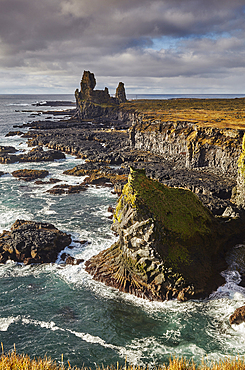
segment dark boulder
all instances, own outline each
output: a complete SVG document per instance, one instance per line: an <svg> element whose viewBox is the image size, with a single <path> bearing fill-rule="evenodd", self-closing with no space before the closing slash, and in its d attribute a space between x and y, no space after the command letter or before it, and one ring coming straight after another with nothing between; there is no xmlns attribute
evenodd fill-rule
<svg viewBox="0 0 245 370"><path fill-rule="evenodd" d="M49 192L50 194L57 195L66 194L70 194L79 193L86 190L87 189L87 185L83 183L76 185L72 185L64 184L56 185L52 188L46 191Z"/></svg>
<svg viewBox="0 0 245 370"><path fill-rule="evenodd" d="M0 262L4 264L7 260L11 260L19 262L24 262L24 264L37 263L46 263L55 262L59 252L71 243L71 236L59 230L53 224L30 221L17 220L12 226L10 231L4 231L0 236Z"/></svg>

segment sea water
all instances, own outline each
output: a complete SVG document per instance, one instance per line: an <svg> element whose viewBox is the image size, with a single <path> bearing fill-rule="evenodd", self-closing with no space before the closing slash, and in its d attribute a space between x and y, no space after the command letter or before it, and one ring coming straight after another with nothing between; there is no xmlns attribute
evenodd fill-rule
<svg viewBox="0 0 245 370"><path fill-rule="evenodd" d="M26 266L12 262L0 266L0 339L6 352L13 349L15 344L17 352L23 352L33 356L47 356L59 361L63 358L66 365L68 359L72 366L89 366L93 368L97 365L124 364L125 360L130 364L151 366L168 361L171 356L182 356L199 361L204 357L210 360L218 360L228 356L245 355L245 325L229 326L229 317L237 307L243 306L245 299L245 289L238 286L240 279L240 272L245 271L244 246L240 245L235 247L229 258L229 269L223 272L227 282L206 300L193 300L183 303L174 300L166 302L151 302L118 291L94 280L85 272L84 263L74 266L68 265L64 267L59 262L35 266ZM59 178L63 183L75 185L82 182L83 178L64 175L63 171L83 163L83 160L67 154L66 159L53 162L39 163L0 164L0 171L7 173L0 178L0 231L9 230L16 219L21 219L48 222L73 236L72 249L65 249L73 256L86 260L114 243L116 239L110 228L111 222L107 209L109 205L115 206L118 197L111 193L111 189L91 186L86 191L79 194L53 195L46 191L54 185L36 185L32 182L19 181L10 174L15 170L24 168L33 169L44 169L49 171L49 177ZM72 96L1 95L0 100L0 145L10 145L19 150L30 150L27 145L27 140L17 136L5 137L6 133L13 129L13 125L19 125L37 119L46 119L45 111L57 108L31 106L37 101L58 100L73 100ZM88 240L86 244L80 244L78 240ZM36 112L39 116L33 117L31 112Z"/></svg>

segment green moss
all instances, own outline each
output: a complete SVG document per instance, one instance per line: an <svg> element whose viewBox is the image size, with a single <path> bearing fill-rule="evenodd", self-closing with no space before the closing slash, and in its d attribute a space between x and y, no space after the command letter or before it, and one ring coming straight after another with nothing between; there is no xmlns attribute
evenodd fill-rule
<svg viewBox="0 0 245 370"><path fill-rule="evenodd" d="M192 248L198 239L206 238L210 232L210 226L214 220L212 215L208 209L204 207L195 194L188 190L176 188L169 188L158 182L147 178L144 170L135 170L131 168L128 183L124 188L121 197L118 202L115 214L115 220L121 222L123 213L127 204L137 210L138 215L144 219L152 217L159 229L161 242L168 261L175 268L183 264L187 266L192 262L191 255L188 245Z"/></svg>
<svg viewBox="0 0 245 370"><path fill-rule="evenodd" d="M188 238L197 231L200 233L205 233L208 231L207 224L211 223L211 214L201 203L195 194L188 190L176 188L170 188L156 181L150 179L145 176L144 170L136 170L131 169L127 185L125 190L127 195L126 201L129 201L133 207L140 208L141 210L145 208L149 212L167 229L177 233L181 233L182 238Z"/></svg>

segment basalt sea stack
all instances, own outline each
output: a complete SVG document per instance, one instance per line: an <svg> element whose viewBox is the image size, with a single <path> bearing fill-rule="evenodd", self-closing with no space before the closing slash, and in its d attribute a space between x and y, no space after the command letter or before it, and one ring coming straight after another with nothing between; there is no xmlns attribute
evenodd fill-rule
<svg viewBox="0 0 245 370"><path fill-rule="evenodd" d="M195 194L188 190L177 188L170 188L146 177L144 170L131 169L128 181L118 202L114 216L113 230L119 234L119 240L108 249L91 258L86 264L86 270L92 274L94 279L115 287L125 292L132 293L140 297L158 300L177 298L182 301L192 297L203 297L209 294L223 282L220 273L225 267L225 252L233 245L235 240L244 238L240 230L242 219L215 218L207 208L203 206Z"/></svg>

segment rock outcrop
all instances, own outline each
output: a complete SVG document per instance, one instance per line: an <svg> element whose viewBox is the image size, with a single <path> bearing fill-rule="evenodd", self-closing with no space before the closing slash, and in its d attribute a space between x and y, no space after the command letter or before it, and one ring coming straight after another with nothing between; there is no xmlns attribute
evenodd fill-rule
<svg viewBox="0 0 245 370"><path fill-rule="evenodd" d="M17 151L14 147L10 146L0 146L0 155L2 155L10 153L15 153Z"/></svg>
<svg viewBox="0 0 245 370"><path fill-rule="evenodd" d="M121 81L116 90L116 94L115 98L110 96L109 91L107 87L103 90L94 90L96 84L96 80L94 74L89 71L84 71L82 78L80 88L81 86L80 92L78 89L75 91L75 95L77 108L77 116L81 119L88 118L101 117L108 117L116 119L118 118L118 105L127 101L126 96L124 85Z"/></svg>
<svg viewBox="0 0 245 370"><path fill-rule="evenodd" d="M175 298L185 300L191 297L205 297L223 282L220 273L226 265L224 257L227 249L234 245L235 240L244 238L244 233L241 228L242 220L217 219L202 204L192 192L187 190L167 187L146 177L143 170L131 170L128 181L118 202L114 216L113 230L119 234L119 240L110 248L91 258L86 264L86 270L92 274L95 279L124 291L155 300L161 300Z"/></svg>
<svg viewBox="0 0 245 370"><path fill-rule="evenodd" d="M115 98L117 99L119 103L125 103L127 101L126 96L124 84L123 82L119 82L119 84L116 90Z"/></svg>
<svg viewBox="0 0 245 370"><path fill-rule="evenodd" d="M4 231L0 236L0 263L4 263L8 260L12 260L18 262L23 262L24 264L37 263L46 263L55 262L59 252L69 245L71 242L71 236L59 230L51 224L31 221L17 220L12 226L10 231Z"/></svg>
<svg viewBox="0 0 245 370"><path fill-rule="evenodd" d="M161 122L153 120L145 121L143 116L138 118L137 123L132 126L130 136L131 147L135 149L149 151L152 153L163 156L166 159L173 160L178 163L178 167L195 168L204 168L212 170L215 173L230 175L237 175L237 162L241 152L242 145L243 131L237 130L199 127L198 125L188 122L180 122L176 123L170 122Z"/></svg>
<svg viewBox="0 0 245 370"><path fill-rule="evenodd" d="M86 190L87 189L87 185L83 183L76 185L72 185L64 184L56 185L52 188L46 191L49 193L54 195L69 194L79 193Z"/></svg>
<svg viewBox="0 0 245 370"><path fill-rule="evenodd" d="M238 308L237 308L231 316L230 315L229 321L231 325L234 324L240 324L244 322L245 322L245 306L243 306Z"/></svg>
<svg viewBox="0 0 245 370"><path fill-rule="evenodd" d="M232 214L237 215L237 206L244 208L242 204L245 197L243 193L243 177L238 178L238 163L242 150L243 124L238 113L242 111L244 104L244 99L174 99L163 101L140 100L111 105L105 104L95 104L88 100L82 100L82 105L77 107L78 116L71 119L54 122L50 121L38 121L23 125L32 129L23 135L29 138L28 142L29 146L45 145L54 150L60 150L84 159L88 162L100 165L121 165L120 175L127 175L130 164L136 168L145 168L147 176L157 180L170 187L184 187L197 194L200 200L211 210L213 214L221 216L227 209L232 209ZM119 183L115 185L117 192L121 192L122 187Z"/></svg>
<svg viewBox="0 0 245 370"><path fill-rule="evenodd" d="M44 151L43 148L38 146L38 147L34 148L28 152L26 153L22 153L17 155L15 154L3 153L2 155L0 152L0 161L4 164L14 163L19 162L33 162L52 161L60 159L65 159L65 154L58 150L52 150Z"/></svg>
<svg viewBox="0 0 245 370"><path fill-rule="evenodd" d="M20 169L22 170L17 170L12 172L12 176L17 177L19 180L30 181L40 178L46 178L44 177L48 176L49 172L45 170L38 170Z"/></svg>

